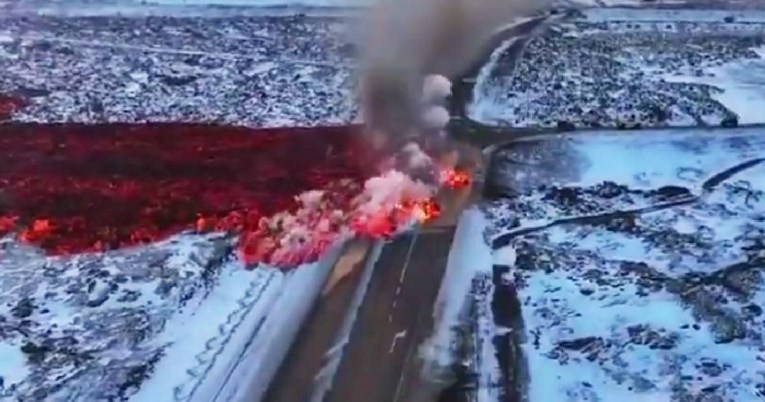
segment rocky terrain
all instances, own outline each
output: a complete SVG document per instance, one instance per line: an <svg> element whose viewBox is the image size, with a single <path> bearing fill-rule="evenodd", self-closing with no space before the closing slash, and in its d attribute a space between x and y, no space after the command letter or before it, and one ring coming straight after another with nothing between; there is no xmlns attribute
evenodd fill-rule
<svg viewBox="0 0 765 402"><path fill-rule="evenodd" d="M765 76L765 62L762 47L765 34L765 14L755 11L744 16L730 12L693 10L668 11L646 10L614 10L594 9L572 14L562 23L528 42L519 61L512 46L506 50L499 50L494 63L487 66L482 81L477 83L473 102L468 109L471 117L485 123L508 125L515 127L550 127L573 124L578 127L692 126L733 126L738 124L763 122L757 111L765 105L765 96L760 89Z"/></svg>
<svg viewBox="0 0 765 402"><path fill-rule="evenodd" d="M647 133L642 136L608 136L523 143L499 153L498 182L504 184L504 196L485 206L491 224L485 234L494 250L494 281L489 278L483 293L493 294L493 302L487 305L499 334L497 354L501 372L511 373L532 401L562 400L567 401L661 400L666 401L758 401L765 397L764 309L765 229L765 158L761 158L765 141L760 129L735 131L730 135L689 131ZM502 358L514 343L520 346L520 370ZM518 300L515 315L511 301ZM504 309L495 304L506 299Z"/></svg>
<svg viewBox="0 0 765 402"><path fill-rule="evenodd" d="M96 400L126 400L152 372L154 364L162 357L166 344L156 338L173 317L190 301L200 302L222 277L231 273L221 269L225 260L232 257L231 246L223 239L188 237L138 249L67 257L45 258L36 251L6 239L2 241L3 252L0 261L3 271L0 293L0 332L3 366L16 363L15 371L5 370L0 380L0 397L13 399L62 400L69 398ZM91 387L96 382L102 386Z"/></svg>
<svg viewBox="0 0 765 402"><path fill-rule="evenodd" d="M185 17L158 16L152 17L89 16L73 17L27 15L19 18L3 18L0 33L0 94L22 98L29 104L11 117L19 121L60 122L110 122L177 121L212 122L253 126L338 124L353 120L351 61L353 47L346 42L345 25L335 18L243 16L208 17L197 16Z"/></svg>

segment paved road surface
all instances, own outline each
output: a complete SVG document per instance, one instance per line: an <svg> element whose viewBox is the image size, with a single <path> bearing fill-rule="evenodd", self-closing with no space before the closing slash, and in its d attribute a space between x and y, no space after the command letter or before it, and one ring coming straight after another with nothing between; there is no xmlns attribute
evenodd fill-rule
<svg viewBox="0 0 765 402"><path fill-rule="evenodd" d="M419 375L418 346L429 336L433 326L433 307L445 269L454 230L448 226L399 237L384 248L380 257L364 302L359 313L332 388L324 401L331 402L363 401L368 402L414 402L433 399L437 389L431 389Z"/></svg>
<svg viewBox="0 0 765 402"><path fill-rule="evenodd" d="M453 91L451 109L452 116L465 117L467 103L471 100L474 86L478 75L483 67L490 58L493 52L507 40L513 38L518 38L508 49L511 54L510 58L516 61L522 55L523 49L528 39L537 33L542 31L545 23L549 21L548 16L540 16L519 23L514 25L510 25L498 31L484 46L476 60L467 68L461 76L453 79Z"/></svg>
<svg viewBox="0 0 765 402"><path fill-rule="evenodd" d="M268 402L301 402L311 400L312 396L325 395L325 401L354 401L358 399L343 399L371 384L382 384L383 377L395 389L389 389L385 386L365 391L363 395L373 395L381 401L410 401L431 399L428 394L438 392L420 381L416 349L432 328L432 310L445 268L455 224L465 204L473 200L471 188L455 192L445 192L440 200L446 208L443 215L416 233L408 234L385 245L375 265L368 289L351 330L349 343L345 346L338 370L332 385L334 390L326 394L317 391L316 376L328 366L327 352L336 346L343 322L356 292L373 249L368 242L352 244L335 267L329 288L325 290L279 371L264 400ZM425 392L428 396L415 396L419 392ZM364 397L364 402L378 401ZM400 396L395 400L396 387Z"/></svg>
<svg viewBox="0 0 765 402"><path fill-rule="evenodd" d="M360 282L367 257L370 255L371 245L369 241L357 241L352 243L336 264L328 284L298 336L263 400L269 402L303 402L309 400L314 386L315 377L325 364L325 354L334 344L338 330L342 325L347 309Z"/></svg>

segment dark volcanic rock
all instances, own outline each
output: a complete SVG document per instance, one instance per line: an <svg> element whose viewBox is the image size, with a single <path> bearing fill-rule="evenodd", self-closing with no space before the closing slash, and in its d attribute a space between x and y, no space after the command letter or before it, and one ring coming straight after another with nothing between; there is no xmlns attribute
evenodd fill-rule
<svg viewBox="0 0 765 402"><path fill-rule="evenodd" d="M721 120L720 125L722 127L727 128L731 128L738 127L738 118L734 116L730 116Z"/></svg>
<svg viewBox="0 0 765 402"><path fill-rule="evenodd" d="M525 329L531 386L557 400L615 400L613 388L621 395L672 401L758 401L752 390L761 380L759 351L765 349L765 219L765 204L757 197L765 188L765 170L756 158L765 152L765 136L759 131L732 131L718 136L694 137L695 132L661 140L652 133L616 141L617 135L582 140L577 147L592 158L603 158L610 163L592 163L598 171L583 170L581 181L554 176L538 181L535 190L495 204L490 210L494 248L513 247L516 253L515 278ZM510 227L502 227L498 216L518 222ZM578 380L587 375L587 385Z"/></svg>
<svg viewBox="0 0 765 402"><path fill-rule="evenodd" d="M558 121L556 125L557 130L560 132L567 132L574 131L577 127L572 123L568 121Z"/></svg>

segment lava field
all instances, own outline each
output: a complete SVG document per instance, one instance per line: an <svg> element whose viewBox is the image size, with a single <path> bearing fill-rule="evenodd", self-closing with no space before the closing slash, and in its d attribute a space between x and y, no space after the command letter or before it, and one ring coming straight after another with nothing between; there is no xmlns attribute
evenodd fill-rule
<svg viewBox="0 0 765 402"><path fill-rule="evenodd" d="M187 230L219 230L230 231L254 229L261 217L294 207L296 195L308 190L319 189L342 180L360 183L367 174L359 161L364 160L353 135L354 127L255 129L196 124L12 124L0 124L0 236L15 234L22 240L40 247L50 254L64 254L106 250L147 243Z"/></svg>

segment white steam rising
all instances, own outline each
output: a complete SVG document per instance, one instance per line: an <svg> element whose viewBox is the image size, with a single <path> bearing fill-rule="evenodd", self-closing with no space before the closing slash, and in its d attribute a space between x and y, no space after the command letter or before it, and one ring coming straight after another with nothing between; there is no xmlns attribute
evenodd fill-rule
<svg viewBox="0 0 765 402"><path fill-rule="evenodd" d="M422 99L427 103L442 103L448 97L452 95L452 82L445 76L438 74L432 74L425 77L423 87Z"/></svg>

